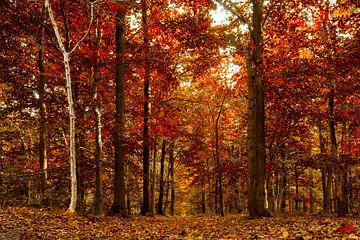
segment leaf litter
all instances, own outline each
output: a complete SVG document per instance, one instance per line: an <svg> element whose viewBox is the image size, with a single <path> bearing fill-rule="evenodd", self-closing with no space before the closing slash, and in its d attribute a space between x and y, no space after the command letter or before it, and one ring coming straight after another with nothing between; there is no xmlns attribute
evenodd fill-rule
<svg viewBox="0 0 360 240"><path fill-rule="evenodd" d="M266 218L250 220L244 215L228 215L223 217L212 215L185 217L152 216L148 217L136 216L126 219L116 216L102 216L71 214L64 211L51 211L26 207L10 207L0 210L0 239L100 239L250 239L287 239L294 240L323 239L360 240L360 220L358 216L339 218L332 216L296 216L282 215Z"/></svg>

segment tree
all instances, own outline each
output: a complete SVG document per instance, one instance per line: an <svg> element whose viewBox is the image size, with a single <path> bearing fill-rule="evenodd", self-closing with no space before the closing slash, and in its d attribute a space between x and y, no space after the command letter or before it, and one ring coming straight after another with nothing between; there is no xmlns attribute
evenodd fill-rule
<svg viewBox="0 0 360 240"><path fill-rule="evenodd" d="M263 2L262 0L258 1L252 0L252 17L251 40L250 46L247 46L246 53L246 63L248 71L248 141L248 210L250 219L265 216L265 180L266 176L265 167L266 163L265 158L265 131L264 126L265 122L264 113L264 97L263 74L263 49L262 26L262 8Z"/></svg>
<svg viewBox="0 0 360 240"><path fill-rule="evenodd" d="M116 99L115 136L115 177L114 200L111 211L125 217L127 216L126 199L126 177L125 168L126 164L125 155L125 98L124 76L125 66L124 60L125 34L125 4L118 12L116 16Z"/></svg>
<svg viewBox="0 0 360 240"><path fill-rule="evenodd" d="M143 198L142 215L147 215L151 214L150 199L150 157L149 159L150 152L149 124L148 126L150 111L150 66L149 49L150 45L149 41L148 24L148 5L146 0L141 0L142 18L143 29L144 39L143 37L144 51L143 55L144 57L144 102L143 125Z"/></svg>
<svg viewBox="0 0 360 240"><path fill-rule="evenodd" d="M71 54L80 44L85 38L89 32L91 28L93 20L93 8L95 4L91 3L91 18L89 26L87 30L81 39L77 41L72 49L68 49L70 46L65 46L59 31L49 0L45 0L45 7L47 9L51 22L57 41L58 46L63 56L63 63L65 67L66 87L67 96L69 113L69 122L70 120L69 129L69 146L70 164L71 186L71 195L70 204L68 210L70 212L75 212L76 208L77 198L77 184L76 169L76 165L75 132L76 128L75 124L76 118L74 106L73 96L71 75L70 68L70 58ZM68 37L68 28L66 34Z"/></svg>
<svg viewBox="0 0 360 240"><path fill-rule="evenodd" d="M160 165L160 181L159 194L158 201L157 214L164 215L163 201L164 191L164 184L165 186L164 177L165 162L166 148L166 141L164 138L162 142L162 147Z"/></svg>
<svg viewBox="0 0 360 240"><path fill-rule="evenodd" d="M98 9L96 9L94 18L96 21L92 42L93 46L92 66L93 74L92 90L93 112L95 120L95 143L96 147L95 154L95 166L96 170L95 177L95 214L98 215L102 214L103 210L103 188L101 167L102 155L103 152L102 147L103 144L102 139L102 126L101 122L102 114L101 104L98 98L98 85L101 79L101 75L99 67L98 52L101 40L101 36L99 26L99 16Z"/></svg>
<svg viewBox="0 0 360 240"><path fill-rule="evenodd" d="M46 19L46 15L45 0L42 6L40 25L38 36L38 57L39 79L39 84L38 88L39 98L40 120L39 133L39 156L41 183L41 187L42 197L44 201L47 196L45 196L46 192L47 182L47 118L45 96L45 86L46 82L45 71L44 48L45 48L44 43L45 27Z"/></svg>

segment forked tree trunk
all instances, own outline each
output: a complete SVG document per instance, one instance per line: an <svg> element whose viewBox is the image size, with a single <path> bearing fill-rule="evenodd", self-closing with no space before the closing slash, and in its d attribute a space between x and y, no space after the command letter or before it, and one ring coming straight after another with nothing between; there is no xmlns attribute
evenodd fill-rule
<svg viewBox="0 0 360 240"><path fill-rule="evenodd" d="M38 36L38 57L39 79L39 84L38 88L39 98L40 120L39 131L39 152L40 174L41 194L42 200L42 204L48 205L46 198L47 178L47 117L46 108L45 95L46 91L45 90L46 79L45 74L44 45L44 35L46 19L46 15L45 0L42 7L41 18L41 23L40 30Z"/></svg>
<svg viewBox="0 0 360 240"><path fill-rule="evenodd" d="M72 84L70 68L70 55L79 45L85 38L90 30L92 24L93 18L93 3L91 6L91 21L87 31L84 35L75 45L71 50L67 50L68 46L65 47L58 28L49 0L45 0L45 6L47 9L52 26L54 30L59 48L63 56L63 61L65 68L66 88L68 104L69 116L69 153L70 165L71 189L70 202L69 206L68 211L72 213L76 211L77 195L77 187L76 166L75 129L76 131L75 120L76 119L72 90ZM68 30L66 26L66 38L68 43Z"/></svg>
<svg viewBox="0 0 360 240"><path fill-rule="evenodd" d="M125 99L124 74L125 68L123 56L124 51L125 39L125 11L120 9L116 16L116 102L115 125L115 141L114 139L115 147L115 180L114 199L113 204L110 211L115 214L119 214L124 217L127 217L128 213L126 205L126 179L125 166L126 168L125 159L125 148L124 150L125 142Z"/></svg>
<svg viewBox="0 0 360 240"><path fill-rule="evenodd" d="M141 0L142 16L142 20L144 32L144 93L144 105L143 122L144 126L143 127L143 194L142 215L147 215L151 214L150 199L150 169L149 164L150 166L149 157L149 128L148 123L150 112L150 71L149 40L148 33L147 12L148 8L146 0Z"/></svg>

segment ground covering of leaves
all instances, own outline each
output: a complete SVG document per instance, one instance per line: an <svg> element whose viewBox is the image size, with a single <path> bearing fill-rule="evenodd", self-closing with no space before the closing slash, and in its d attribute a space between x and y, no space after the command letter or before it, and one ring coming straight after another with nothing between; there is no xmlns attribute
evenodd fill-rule
<svg viewBox="0 0 360 240"><path fill-rule="evenodd" d="M51 211L33 208L8 208L0 210L0 239L298 239L360 239L360 217L337 218L329 216L280 216L251 220L242 215L231 215L223 217L217 216L177 217L154 216L150 217L134 217L127 219L123 219L117 216L105 216L97 217L90 215L69 214L63 211Z"/></svg>

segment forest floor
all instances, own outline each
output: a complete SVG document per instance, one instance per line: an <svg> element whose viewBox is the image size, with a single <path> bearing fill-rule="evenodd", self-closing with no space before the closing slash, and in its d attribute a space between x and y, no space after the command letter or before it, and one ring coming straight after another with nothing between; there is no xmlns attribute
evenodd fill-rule
<svg viewBox="0 0 360 240"><path fill-rule="evenodd" d="M101 216L70 214L63 211L51 211L26 207L20 208L8 208L0 210L0 239L298 239L360 239L360 216L352 217L338 218L331 216L278 216L253 220L249 220L243 215L230 215L223 217L213 215L209 216L183 217L170 217L162 216L142 217L138 216L126 219L115 216Z"/></svg>

